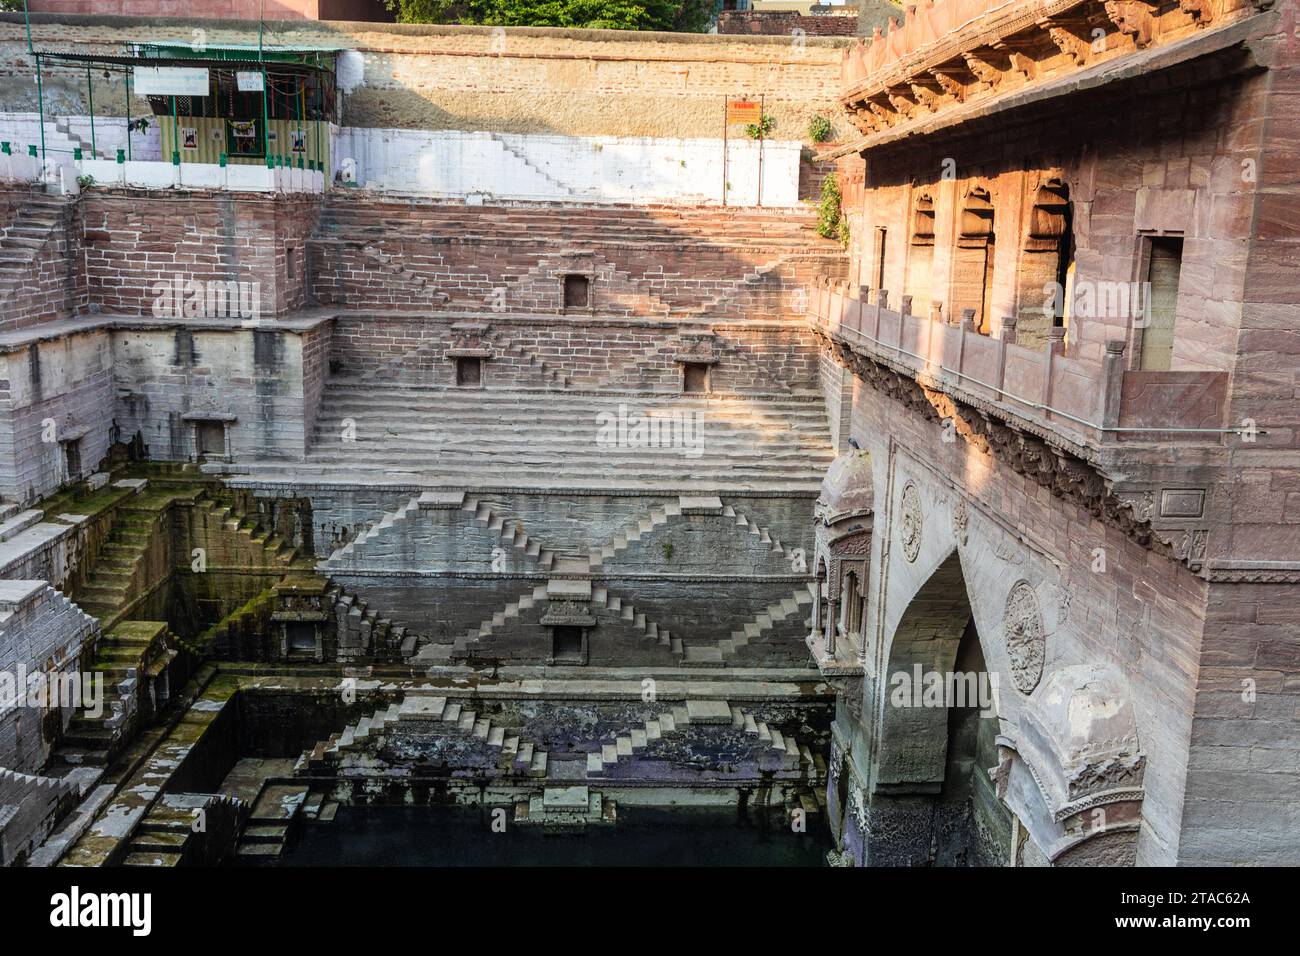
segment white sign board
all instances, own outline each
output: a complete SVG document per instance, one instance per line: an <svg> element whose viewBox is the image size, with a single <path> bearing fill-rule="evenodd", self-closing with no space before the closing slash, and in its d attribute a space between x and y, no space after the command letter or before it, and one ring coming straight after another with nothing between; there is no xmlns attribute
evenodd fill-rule
<svg viewBox="0 0 1300 956"><path fill-rule="evenodd" d="M133 92L144 95L207 96L209 92L209 72L208 68L184 67L138 67L133 68Z"/></svg>
<svg viewBox="0 0 1300 956"><path fill-rule="evenodd" d="M250 72L240 71L236 73L237 83L237 87L240 92L259 92L263 90L263 74L260 72Z"/></svg>

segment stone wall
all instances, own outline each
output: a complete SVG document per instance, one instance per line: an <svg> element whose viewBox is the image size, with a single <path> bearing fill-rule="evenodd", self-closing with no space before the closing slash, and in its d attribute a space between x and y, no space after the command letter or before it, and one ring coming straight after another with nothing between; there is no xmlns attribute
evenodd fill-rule
<svg viewBox="0 0 1300 956"><path fill-rule="evenodd" d="M840 8L846 13L826 13L814 15L805 15L795 11L749 10L723 10L718 14L717 33L724 35L761 35L790 37L815 36L828 36L851 37L858 33L858 10L850 8Z"/></svg>
<svg viewBox="0 0 1300 956"><path fill-rule="evenodd" d="M227 455L278 458L302 458L309 435L309 417L316 413L315 403L308 409L306 398L319 396L322 371L320 332L310 341L315 350L304 364L304 335L312 332L315 324L243 329L199 324L167 324L131 326L113 332L113 383L116 390L116 424L121 441L131 442L138 434L149 456L159 460L195 460L198 455L195 427L199 419L225 423Z"/></svg>
<svg viewBox="0 0 1300 956"><path fill-rule="evenodd" d="M189 317L185 298L160 299L160 294L170 294L178 281L253 283L252 309L228 306L217 316L201 310L200 317L246 319L256 310L263 315L277 315L304 305L307 294L307 238L315 225L320 199L298 196L255 197L247 194L196 194L176 197L159 192L145 194L97 190L85 194L80 203L84 232L84 265L90 300L104 312L172 318Z"/></svg>
<svg viewBox="0 0 1300 956"><path fill-rule="evenodd" d="M42 338L36 333L16 343L17 349L0 354L0 393L6 398L0 409L0 494L7 500L27 502L51 492L72 477L83 477L92 473L107 454L112 438L114 399L112 373L112 348L108 333L92 330L53 338ZM81 475L70 475L65 443L77 441Z"/></svg>
<svg viewBox="0 0 1300 956"><path fill-rule="evenodd" d="M833 115L842 38L809 38L796 50L782 37L722 37L693 34L332 22L328 24L296 22L275 30L278 44L355 48L365 56L365 80L344 100L342 124L429 130L452 129L586 136L720 137L724 97L764 93L777 138L802 138L813 114ZM207 43L257 44L257 22L173 19L112 19L33 15L33 40L41 49L118 52L125 42L169 39L191 44L195 28L204 30ZM20 14L0 18L0 110L34 111L36 98ZM87 114L84 69L51 65L44 75L46 111L58 114ZM120 81L95 79L94 97L97 113L125 116L124 87ZM138 97L130 109L134 117L150 111Z"/></svg>
<svg viewBox="0 0 1300 956"><path fill-rule="evenodd" d="M472 310L562 312L562 275L582 274L593 278L591 306L569 310L607 315L670 316L677 318L784 318L795 310L795 294L818 270L838 271L842 256L838 247L812 233L810 216L748 210L589 208L510 205L476 207L432 202L394 203L332 196L312 245L316 300L359 308L445 307Z"/></svg>
<svg viewBox="0 0 1300 956"><path fill-rule="evenodd" d="M686 328L670 320L565 316L561 322L514 315L454 315L425 317L369 315L337 317L332 326L330 363L339 380L358 380L389 384L452 385L455 381L455 363L450 355L464 339L463 325L474 324L482 328L476 337L487 353L482 380L490 387L635 389L650 392L680 393L683 386L680 357L698 353L712 362L708 386L711 394L808 394L816 388L816 340L802 323L712 322Z"/></svg>
<svg viewBox="0 0 1300 956"><path fill-rule="evenodd" d="M1147 756L1138 862L1164 866L1176 862L1183 825L1182 806L1207 595L1206 583L1173 560L1149 550L963 440L947 442L940 422L927 420L873 389L861 388L854 406L853 436L871 455L876 501L863 647L866 670L861 708L865 728L856 727L850 749L865 782L873 756L881 753L881 721L890 718L887 679L896 666L911 664L891 658L891 646L914 597L955 551L960 563L959 588L964 588L988 669L999 676L998 716L1005 734L1015 740L1029 699L1012 680L1005 619L1010 589L1022 579L1034 590L1046 636L1042 675L1078 663L1110 662L1127 676L1142 750ZM887 732L884 746L922 747L899 736L891 745ZM911 486L915 504L903 506L904 489ZM1104 554L1104 570L1095 572L1097 548Z"/></svg>
<svg viewBox="0 0 1300 956"><path fill-rule="evenodd" d="M6 684L20 695L18 701L0 706L0 767L30 774L42 769L74 709L70 708L28 706L26 687L13 685L21 675L66 674L80 682L82 652L99 639L99 624L43 581L6 580L0 586L0 673L8 677ZM102 695L105 708L112 688L105 686Z"/></svg>

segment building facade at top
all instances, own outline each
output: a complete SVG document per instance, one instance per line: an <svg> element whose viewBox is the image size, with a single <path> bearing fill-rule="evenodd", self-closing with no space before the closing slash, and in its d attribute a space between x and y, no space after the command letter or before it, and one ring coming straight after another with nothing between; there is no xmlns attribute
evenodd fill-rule
<svg viewBox="0 0 1300 956"><path fill-rule="evenodd" d="M819 603L810 644L824 674L840 687L827 798L845 858L858 864L984 861L1021 865L1295 863L1300 853L1292 821L1300 727L1296 720L1300 522L1295 265L1300 248L1296 4L1233 0L992 2L954 0L906 8L905 17L846 52L840 102L860 134L840 151L840 180L851 239L849 280L819 283L809 308L824 345L822 378L840 458L823 487L817 516ZM988 700L951 685L987 669ZM947 682L947 696L926 697L932 681Z"/></svg>

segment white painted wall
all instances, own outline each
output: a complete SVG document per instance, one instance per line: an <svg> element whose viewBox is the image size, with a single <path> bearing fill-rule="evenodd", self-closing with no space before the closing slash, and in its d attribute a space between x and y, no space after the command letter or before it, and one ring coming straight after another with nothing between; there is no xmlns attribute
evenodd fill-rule
<svg viewBox="0 0 1300 956"><path fill-rule="evenodd" d="M397 192L453 197L480 195L486 198L632 203L720 203L723 197L724 163L722 139L672 139L641 137L586 137L341 127L333 133L333 174L345 158L356 160L358 184ZM801 147L797 141L770 140L762 144L762 206L799 206L798 193ZM727 142L725 174L727 204L751 207L759 202L759 144L744 137ZM75 136L89 144L89 117L45 117L46 147L70 161ZM0 139L13 142L15 152L41 140L37 113L0 113ZM125 120L120 117L96 117L96 142L98 154L111 161L125 144ZM138 161L162 161L157 118L145 133L131 133L132 158ZM55 128L64 125L72 137Z"/></svg>
<svg viewBox="0 0 1300 956"><path fill-rule="evenodd" d="M336 168L346 158L356 159L358 185L401 192L457 197L480 193L487 198L635 203L719 203L722 199L724 179L723 140L558 136L455 131L431 131L342 127L330 151ZM766 141L762 148L763 206L797 206L801 144L793 141ZM755 141L740 139L727 143L725 181L730 184L726 201L732 205L755 205L758 201L759 146Z"/></svg>

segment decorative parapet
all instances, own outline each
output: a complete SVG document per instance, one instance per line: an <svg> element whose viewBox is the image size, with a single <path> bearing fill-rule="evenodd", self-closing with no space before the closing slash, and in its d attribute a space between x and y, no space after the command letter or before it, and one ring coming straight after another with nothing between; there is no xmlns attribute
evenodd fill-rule
<svg viewBox="0 0 1300 956"><path fill-rule="evenodd" d="M835 341L916 379L922 385L951 393L985 411L997 411L1020 420L1038 434L1059 436L1078 448L1123 442L1198 442L1218 445L1235 429L1226 427L1228 374L1223 372L1137 370L1125 368L1124 342L1110 341L1100 364L1066 356L1060 328L1041 352L1015 344L1015 319L1004 318L999 339L975 331L969 314L957 326L931 317L912 315L907 297L898 312L887 307L888 293L881 290L870 303L851 296L847 283L821 280L813 287L809 311L815 328Z"/></svg>
<svg viewBox="0 0 1300 956"><path fill-rule="evenodd" d="M1151 0L930 0L907 7L901 26L892 18L886 31L877 28L868 43L861 40L846 50L841 64L842 103L851 120L864 134L879 132L953 108L959 103L990 97L1127 56L1145 48L1170 44L1208 26L1218 27L1244 18L1269 6L1272 0L1181 0L1172 6Z"/></svg>

